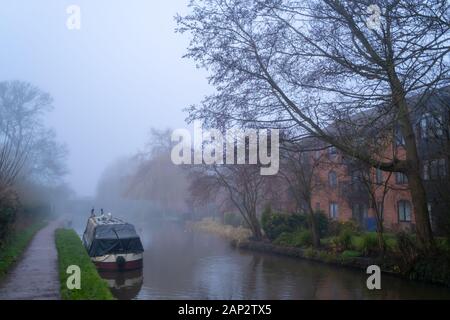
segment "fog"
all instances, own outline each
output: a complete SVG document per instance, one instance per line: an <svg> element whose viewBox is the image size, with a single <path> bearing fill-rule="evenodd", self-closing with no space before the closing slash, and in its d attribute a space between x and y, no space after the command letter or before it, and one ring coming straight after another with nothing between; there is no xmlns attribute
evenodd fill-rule
<svg viewBox="0 0 450 320"><path fill-rule="evenodd" d="M80 0L72 1L50 0L33 1L19 0L10 0L1 2L0 17L0 37L3 41L3 48L0 52L1 81L18 80L29 82L50 94L54 99L54 110L45 117L48 125L55 129L58 140L66 144L69 152L67 162L69 172L66 180L79 196L95 196L99 179L105 169L119 158L134 154L146 144L150 128L175 128L186 127L184 108L199 101L211 90L207 82L205 72L197 69L191 61L182 58L189 39L175 32L174 14L186 12L187 1L132 1ZM73 3L81 8L81 30L69 30L66 26L67 14L65 9Z"/></svg>

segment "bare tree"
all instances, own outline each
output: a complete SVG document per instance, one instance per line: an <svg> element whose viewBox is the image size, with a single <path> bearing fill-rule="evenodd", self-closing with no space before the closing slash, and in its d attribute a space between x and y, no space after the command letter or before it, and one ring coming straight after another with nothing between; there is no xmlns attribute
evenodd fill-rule
<svg viewBox="0 0 450 320"><path fill-rule="evenodd" d="M9 154L10 162L10 170L14 171L15 178L20 172L23 174L43 182L54 182L66 173L65 160L67 153L65 146L57 142L55 133L50 129L46 128L43 118L44 115L52 109L52 99L50 95L46 93L26 82L14 81L0 82L0 135L3 139L3 150Z"/></svg>
<svg viewBox="0 0 450 320"><path fill-rule="evenodd" d="M285 145L281 154L280 176L286 181L292 191L293 196L298 208L301 208L309 217L313 240L313 244L316 248L320 246L320 235L312 202L313 193L323 186L316 177L322 163L323 154L314 152L304 144L294 144ZM318 146L313 145L312 150Z"/></svg>
<svg viewBox="0 0 450 320"><path fill-rule="evenodd" d="M187 55L211 72L210 80L218 92L206 98L200 107L193 106L189 109L191 119L202 119L212 125L254 124L297 130L298 138L309 135L335 146L343 152L372 166L391 172L401 172L407 175L413 201L418 239L423 247L435 247L429 221L425 190L420 174L420 164L415 133L410 112L427 102L422 98L449 82L449 3L443 0L397 0L375 1L380 9L380 15L374 19L366 12L373 1L361 0L308 0L304 1L226 0L192 1L190 15L177 18L180 32L190 31L192 38ZM369 139L368 130L391 131L397 125L405 141L405 156L386 159L359 146L357 136ZM336 127L350 127L359 134L355 136L340 135ZM378 137L371 142L377 145L388 143ZM419 99L408 100L415 94ZM367 21L377 21L375 26Z"/></svg>
<svg viewBox="0 0 450 320"><path fill-rule="evenodd" d="M8 137L7 134L2 134L3 138L3 141L0 142L0 193L4 189L11 187L14 183L26 160L26 145L20 146L15 145Z"/></svg>
<svg viewBox="0 0 450 320"><path fill-rule="evenodd" d="M220 165L214 164L212 165L198 165L191 169L190 179L190 190L193 197L210 200L216 199L225 193L227 197L239 212L246 224L251 230L255 240L262 240L262 235L261 226L258 217L259 202L263 199L264 191L264 184L267 180L267 176L261 176L259 165Z"/></svg>

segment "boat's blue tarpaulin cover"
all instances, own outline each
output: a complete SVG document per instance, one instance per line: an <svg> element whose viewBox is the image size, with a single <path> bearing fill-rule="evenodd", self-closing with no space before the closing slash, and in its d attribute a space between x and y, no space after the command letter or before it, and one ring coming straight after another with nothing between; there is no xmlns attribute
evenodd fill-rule
<svg viewBox="0 0 450 320"><path fill-rule="evenodd" d="M135 230L134 226L130 224L113 224L111 225L101 225L95 227L94 236L88 250L88 252L91 257L109 254L128 253L140 253L144 251L140 239Z"/></svg>

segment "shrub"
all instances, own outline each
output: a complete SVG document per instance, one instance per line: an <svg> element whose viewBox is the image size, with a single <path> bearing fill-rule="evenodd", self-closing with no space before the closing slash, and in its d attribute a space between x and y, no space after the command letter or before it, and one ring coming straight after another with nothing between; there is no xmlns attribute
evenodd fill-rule
<svg viewBox="0 0 450 320"><path fill-rule="evenodd" d="M29 243L33 237L41 228L45 226L45 222L38 222L31 225L19 231L15 231L10 234L8 239L3 245L0 249L0 278L2 278L17 260L26 248Z"/></svg>
<svg viewBox="0 0 450 320"><path fill-rule="evenodd" d="M292 233L284 232L283 232L272 242L279 245L288 246L290 246L293 241L292 239L293 237Z"/></svg>
<svg viewBox="0 0 450 320"><path fill-rule="evenodd" d="M274 213L269 209L266 208L262 215L261 221L262 227L267 237L271 240L278 238L283 232L291 233L299 229L306 228L307 226L307 220L305 215L294 214L290 214Z"/></svg>
<svg viewBox="0 0 450 320"><path fill-rule="evenodd" d="M402 264L402 269L406 271L410 266L414 265L419 255L420 251L413 236L405 232L399 232L396 236L397 240L397 244L400 256L402 260L403 266Z"/></svg>
<svg viewBox="0 0 450 320"><path fill-rule="evenodd" d="M333 243L336 249L336 251L342 251L350 249L352 245L352 237L353 233L350 230L346 229L342 229L342 230L337 237L333 238Z"/></svg>
<svg viewBox="0 0 450 320"><path fill-rule="evenodd" d="M306 249L305 248L304 255L307 258L313 258L317 255L317 251L315 250L313 249L315 248L310 247Z"/></svg>
<svg viewBox="0 0 450 320"><path fill-rule="evenodd" d="M414 280L427 281L442 284L450 287L450 256L448 252L439 251L435 253L427 255L423 254L419 256L411 269L408 273L409 278Z"/></svg>
<svg viewBox="0 0 450 320"><path fill-rule="evenodd" d="M356 234L360 232L361 231L357 223L352 220L342 222L335 220L331 220L330 222L329 220L328 231L328 235L331 236L338 236L345 230L354 234Z"/></svg>
<svg viewBox="0 0 450 320"><path fill-rule="evenodd" d="M318 229L320 238L321 237L325 237L328 234L329 230L329 220L327 216L321 211L317 211L314 216L316 221L316 225Z"/></svg>
<svg viewBox="0 0 450 320"><path fill-rule="evenodd" d="M16 193L8 189L2 188L0 184L0 246L4 242L12 228L14 222L15 222L19 206L18 199Z"/></svg>
<svg viewBox="0 0 450 320"><path fill-rule="evenodd" d="M300 247L304 247L311 246L313 242L312 236L312 232L309 230L299 230L294 233L294 246Z"/></svg>
<svg viewBox="0 0 450 320"><path fill-rule="evenodd" d="M362 237L362 241L361 248L358 249L366 256L374 255L375 253L379 252L379 245L377 235L377 234L372 232L370 233L365 233Z"/></svg>
<svg viewBox="0 0 450 320"><path fill-rule="evenodd" d="M336 261L336 256L332 253L324 251L319 251L317 255L317 256L320 260L328 263Z"/></svg>
<svg viewBox="0 0 450 320"><path fill-rule="evenodd" d="M300 247L307 247L312 245L312 235L311 231L303 229L299 229L294 232L284 232L278 237L274 240L274 243L277 244L285 246Z"/></svg>
<svg viewBox="0 0 450 320"><path fill-rule="evenodd" d="M224 212L224 224L236 227L242 226L244 221L243 220L242 216L238 214L230 212L226 212L225 214Z"/></svg>
<svg viewBox="0 0 450 320"><path fill-rule="evenodd" d="M361 252L353 250L346 250L342 252L341 257L345 259L350 258L360 257L362 255Z"/></svg>

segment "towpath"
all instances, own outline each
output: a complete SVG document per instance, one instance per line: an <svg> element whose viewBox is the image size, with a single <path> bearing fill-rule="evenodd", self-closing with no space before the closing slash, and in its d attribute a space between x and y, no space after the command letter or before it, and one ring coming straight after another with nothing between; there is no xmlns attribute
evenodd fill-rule
<svg viewBox="0 0 450 320"><path fill-rule="evenodd" d="M61 225L61 221L52 221L36 234L27 248L22 255L21 259L5 277L0 283L0 300L22 299L31 300L51 300L60 299L58 267L57 262L57 252L55 247L54 234L55 229Z"/></svg>

